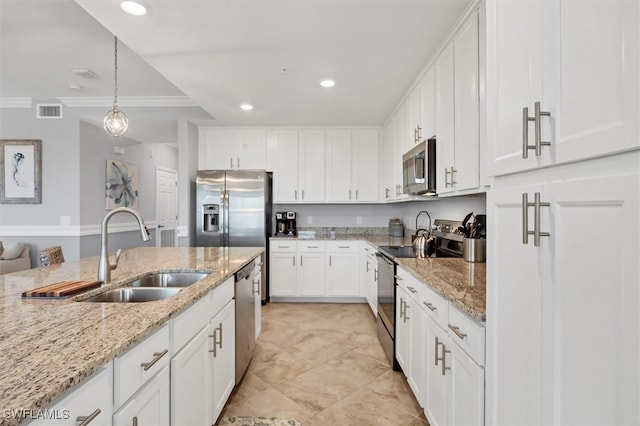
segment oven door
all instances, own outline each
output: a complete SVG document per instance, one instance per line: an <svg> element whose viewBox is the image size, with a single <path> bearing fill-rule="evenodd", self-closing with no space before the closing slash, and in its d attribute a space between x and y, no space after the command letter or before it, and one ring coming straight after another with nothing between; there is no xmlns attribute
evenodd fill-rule
<svg viewBox="0 0 640 426"><path fill-rule="evenodd" d="M378 301L378 314L389 334L393 339L394 335L395 305L395 280L394 275L395 263L382 254L378 253Z"/></svg>

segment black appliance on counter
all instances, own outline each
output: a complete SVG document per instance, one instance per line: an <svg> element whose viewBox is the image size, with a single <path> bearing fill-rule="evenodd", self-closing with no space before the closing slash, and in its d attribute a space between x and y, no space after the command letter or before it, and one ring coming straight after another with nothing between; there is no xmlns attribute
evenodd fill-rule
<svg viewBox="0 0 640 426"><path fill-rule="evenodd" d="M380 246L377 254L379 258L378 267L378 307L377 326L378 336L387 357L390 361L395 371L399 371L400 367L395 356L395 315L396 283L395 279L397 264L395 259L419 257L420 253L415 251L413 246ZM430 242L427 252L428 257L452 257L463 258L463 243L464 235L462 230L462 222L436 219L431 233L434 237Z"/></svg>
<svg viewBox="0 0 640 426"><path fill-rule="evenodd" d="M297 235L296 212L287 211L289 212L275 212L276 224L276 229L275 236L280 237L294 237Z"/></svg>

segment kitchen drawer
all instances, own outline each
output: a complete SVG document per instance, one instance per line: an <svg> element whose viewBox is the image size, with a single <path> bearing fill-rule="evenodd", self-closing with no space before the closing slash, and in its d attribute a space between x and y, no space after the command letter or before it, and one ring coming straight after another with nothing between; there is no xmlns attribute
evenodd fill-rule
<svg viewBox="0 0 640 426"><path fill-rule="evenodd" d="M453 306L449 306L449 312L448 331L451 338L455 342L476 362L481 366L484 366L485 356L485 328Z"/></svg>
<svg viewBox="0 0 640 426"><path fill-rule="evenodd" d="M313 240L308 241L298 241L297 246L298 244L298 252L324 252L325 248L325 244L323 241Z"/></svg>
<svg viewBox="0 0 640 426"><path fill-rule="evenodd" d="M326 242L326 246L327 252L331 252L335 253L340 252L357 252L359 248L359 242L350 240L337 240L331 241Z"/></svg>
<svg viewBox="0 0 640 426"><path fill-rule="evenodd" d="M129 350L125 353L119 356L114 359L114 406L119 407L125 402L159 371L164 367L168 366L172 354L169 351L170 345L169 328L169 324L165 323L162 327Z"/></svg>
<svg viewBox="0 0 640 426"><path fill-rule="evenodd" d="M449 302L426 285L422 284L422 288L420 290L420 303L424 306L428 308L429 315L438 325L444 329L448 329L449 313L448 315L449 307Z"/></svg>
<svg viewBox="0 0 640 426"><path fill-rule="evenodd" d="M270 252L295 252L297 248L297 245L295 240L271 239L270 242Z"/></svg>
<svg viewBox="0 0 640 426"><path fill-rule="evenodd" d="M413 297L418 296L418 288L425 286L408 272L400 267L397 267L396 272L396 284L404 289L408 293Z"/></svg>
<svg viewBox="0 0 640 426"><path fill-rule="evenodd" d="M211 293L209 293L175 318L170 321L170 327L172 339L172 353L176 354L194 337L201 328L207 325L212 316L211 307Z"/></svg>
<svg viewBox="0 0 640 426"><path fill-rule="evenodd" d="M210 313L211 317L215 316L219 312L220 312L227 303L234 298L235 292L235 278L230 276L225 282L214 289L211 293L211 300L209 305Z"/></svg>

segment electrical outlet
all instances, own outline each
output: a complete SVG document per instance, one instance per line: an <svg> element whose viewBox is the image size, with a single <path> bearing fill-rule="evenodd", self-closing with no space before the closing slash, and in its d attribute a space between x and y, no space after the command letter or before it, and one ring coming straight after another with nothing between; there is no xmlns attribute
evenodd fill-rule
<svg viewBox="0 0 640 426"><path fill-rule="evenodd" d="M363 221L362 220L362 216L357 216L356 219L356 224L358 225L362 225Z"/></svg>
<svg viewBox="0 0 640 426"><path fill-rule="evenodd" d="M308 216L307 219L307 224L311 224L313 223L313 219L312 216Z"/></svg>

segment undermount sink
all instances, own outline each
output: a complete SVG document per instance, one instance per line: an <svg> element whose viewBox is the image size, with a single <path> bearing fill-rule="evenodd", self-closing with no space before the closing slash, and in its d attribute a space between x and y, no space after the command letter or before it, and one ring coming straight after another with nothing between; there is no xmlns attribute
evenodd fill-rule
<svg viewBox="0 0 640 426"><path fill-rule="evenodd" d="M210 273L186 272L171 272L169 273L155 273L145 276L130 283L126 286L135 287L160 287L164 288L169 287L186 287L208 276Z"/></svg>
<svg viewBox="0 0 640 426"><path fill-rule="evenodd" d="M181 289L177 287L165 287L161 288L155 287L123 287L119 288L113 289L81 301L88 302L101 302L124 303L131 303L156 301L166 299L178 293Z"/></svg>

